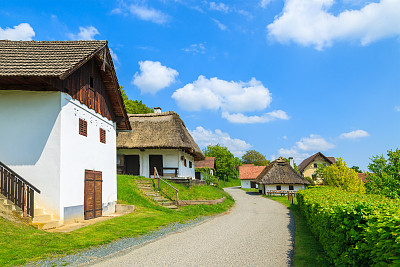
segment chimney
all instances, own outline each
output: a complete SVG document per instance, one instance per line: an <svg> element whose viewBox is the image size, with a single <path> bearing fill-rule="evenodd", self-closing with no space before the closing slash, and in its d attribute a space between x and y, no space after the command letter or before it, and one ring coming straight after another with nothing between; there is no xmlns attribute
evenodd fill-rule
<svg viewBox="0 0 400 267"><path fill-rule="evenodd" d="M289 157L289 163L292 168L294 168L294 162L293 157Z"/></svg>
<svg viewBox="0 0 400 267"><path fill-rule="evenodd" d="M161 113L161 107L154 107L154 113Z"/></svg>

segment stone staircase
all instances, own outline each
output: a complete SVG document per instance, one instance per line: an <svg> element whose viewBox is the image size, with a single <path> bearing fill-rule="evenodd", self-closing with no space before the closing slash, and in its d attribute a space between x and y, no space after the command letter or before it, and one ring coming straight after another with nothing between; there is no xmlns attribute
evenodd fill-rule
<svg viewBox="0 0 400 267"><path fill-rule="evenodd" d="M46 212L46 210L41 208L35 207L34 216L34 217L31 224L36 228L42 230L46 230L50 229L55 228L61 225L59 221L54 219L52 215Z"/></svg>
<svg viewBox="0 0 400 267"><path fill-rule="evenodd" d="M173 209L178 209L178 207L171 201L167 199L158 192L153 189L153 182L149 180L136 180L136 183L139 189L143 191L145 195L157 202L160 205L166 208Z"/></svg>

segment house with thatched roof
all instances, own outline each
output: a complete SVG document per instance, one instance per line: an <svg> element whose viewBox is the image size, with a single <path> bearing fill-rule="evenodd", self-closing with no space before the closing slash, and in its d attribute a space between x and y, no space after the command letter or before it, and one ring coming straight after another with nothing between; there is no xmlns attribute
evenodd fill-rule
<svg viewBox="0 0 400 267"><path fill-rule="evenodd" d="M117 139L117 150L118 172L124 174L140 175L146 177L154 177L154 168L156 168L160 176L174 178L186 178L195 179L195 174L194 161L206 159L185 126L179 115L172 111L143 114L129 114L129 121L132 128L132 132L119 132Z"/></svg>
<svg viewBox="0 0 400 267"><path fill-rule="evenodd" d="M116 130L131 130L107 41L11 41L1 40L0 45L0 159L1 193L17 205L22 205L29 210L28 214L37 222L46 227L71 222L97 217L114 212L117 199L116 160ZM24 190L28 194L28 198L21 197Z"/></svg>
<svg viewBox="0 0 400 267"><path fill-rule="evenodd" d="M258 184L259 192L263 194L270 190L287 191L297 191L306 187L304 186L310 183L296 171L285 158L279 156L279 158L270 163L257 177L255 181Z"/></svg>
<svg viewBox="0 0 400 267"><path fill-rule="evenodd" d="M259 174L264 170L266 166L254 166L254 164L244 164L240 166L239 167L239 178L241 181L241 188L258 188L258 186L255 181Z"/></svg>
<svg viewBox="0 0 400 267"><path fill-rule="evenodd" d="M334 163L335 163L335 158L333 157L327 157L320 152L319 152L302 161L301 163L298 167L298 169L303 176L304 177L309 177L315 180L317 185L318 184L322 184L323 183L322 179L318 179L318 177L316 177L315 173L319 166L323 165L325 166L329 166Z"/></svg>
<svg viewBox="0 0 400 267"><path fill-rule="evenodd" d="M207 157L203 160L197 161L195 161L195 178L199 180L204 180L205 177L204 172L207 171L209 175L214 175L214 173L216 170L216 164L215 157Z"/></svg>

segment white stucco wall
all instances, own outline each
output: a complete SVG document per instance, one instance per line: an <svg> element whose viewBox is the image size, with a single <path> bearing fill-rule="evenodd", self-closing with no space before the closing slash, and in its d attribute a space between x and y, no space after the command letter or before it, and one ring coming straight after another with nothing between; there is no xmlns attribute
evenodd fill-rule
<svg viewBox="0 0 400 267"><path fill-rule="evenodd" d="M261 189L263 194L265 194L265 191L272 190L277 190L277 186L280 185L282 190L288 191L289 189L289 185L287 184L273 184L269 185L260 185L260 189ZM294 186L294 190L292 191L297 191L305 188L305 186L303 185L296 184L292 186Z"/></svg>
<svg viewBox="0 0 400 267"><path fill-rule="evenodd" d="M62 117L61 124L61 170L60 185L62 189L60 198L62 208L61 211L67 221L76 220L83 220L84 190L84 184L85 170L102 171L102 192L103 214L111 213L115 211L114 205L117 200L116 161L116 128L114 123L66 94L61 94L62 109L61 113ZM87 137L79 134L79 119L84 119L87 123ZM100 142L100 128L106 130L106 144Z"/></svg>
<svg viewBox="0 0 400 267"><path fill-rule="evenodd" d="M251 188L250 180L241 180L241 188Z"/></svg>
<svg viewBox="0 0 400 267"><path fill-rule="evenodd" d="M41 194L35 194L35 204L54 214L57 219L60 213L60 150L61 120L60 111L61 107L60 96L61 92L41 92L0 90L0 160L25 179L40 190Z"/></svg>
<svg viewBox="0 0 400 267"><path fill-rule="evenodd" d="M117 151L118 155L139 155L140 169L140 175L146 177L153 177L153 172L149 174L149 155L163 155L163 167L179 168L178 173L178 177L190 177L195 180L195 175L194 160L193 156L182 151L173 149L146 149L142 151L138 149L120 149ZM180 159L183 155L187 161L187 167L184 166L184 161ZM189 161L192 161L192 168L189 168ZM175 172L172 170L166 170L165 172L171 173Z"/></svg>

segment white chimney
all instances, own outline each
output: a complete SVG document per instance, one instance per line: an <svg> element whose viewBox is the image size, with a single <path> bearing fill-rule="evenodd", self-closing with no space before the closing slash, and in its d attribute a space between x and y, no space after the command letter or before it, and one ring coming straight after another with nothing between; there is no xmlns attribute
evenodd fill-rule
<svg viewBox="0 0 400 267"><path fill-rule="evenodd" d="M294 162L293 157L289 157L289 163L292 168L294 168Z"/></svg>
<svg viewBox="0 0 400 267"><path fill-rule="evenodd" d="M154 113L161 113L161 107L154 107Z"/></svg>

